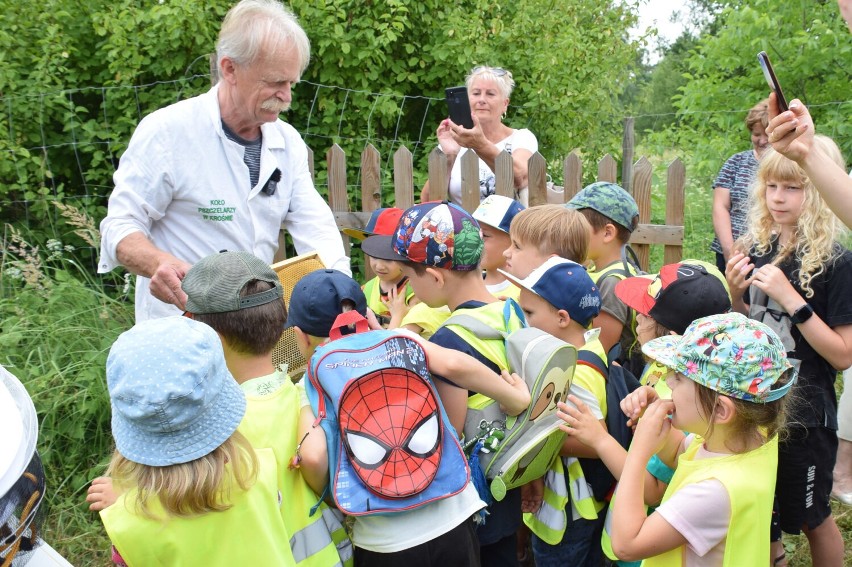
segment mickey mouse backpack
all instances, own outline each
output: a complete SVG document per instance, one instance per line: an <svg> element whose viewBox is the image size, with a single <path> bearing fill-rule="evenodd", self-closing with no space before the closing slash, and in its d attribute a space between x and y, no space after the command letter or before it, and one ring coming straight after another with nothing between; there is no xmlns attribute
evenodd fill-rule
<svg viewBox="0 0 852 567"><path fill-rule="evenodd" d="M310 362L305 386L308 398L327 439L331 494L337 507L346 514L355 516L406 511L461 493L469 481L470 473L464 454L445 413L428 371L425 352L415 340L392 330L368 330L367 322L356 310L339 315L330 332L331 341L317 348ZM343 335L343 329L354 324L356 333Z"/></svg>

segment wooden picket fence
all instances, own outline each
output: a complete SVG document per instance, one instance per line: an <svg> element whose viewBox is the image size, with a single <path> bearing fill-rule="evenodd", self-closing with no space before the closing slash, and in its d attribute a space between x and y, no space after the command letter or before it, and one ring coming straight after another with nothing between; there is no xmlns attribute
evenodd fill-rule
<svg viewBox="0 0 852 567"><path fill-rule="evenodd" d="M411 152L405 147L398 148L393 157L394 202L382 202L381 155L371 144L366 147L360 158L360 178L361 210L351 211L347 189L347 159L342 149L336 144L327 151L328 183L328 202L334 213L338 227L364 228L372 211L380 207L395 206L405 209L418 202L413 179L413 161ZM639 226L629 241L637 253L642 269L649 270L650 245L664 245L663 261L667 264L681 260L684 234L684 199L685 169L680 159L676 159L667 167L665 225L650 224L652 213L651 197L652 165L644 156L628 167L622 167L623 186L634 196L639 210ZM529 205L534 206L551 202L566 202L583 188L583 162L576 149L563 159L564 188L560 192L548 189L546 160L537 152L529 158ZM472 212L479 204L478 158L472 150L461 157L463 208ZM446 198L448 181L447 159L438 147L429 155L428 164L430 199L437 200ZM514 197L512 159L504 150L495 160L496 194ZM617 182L618 162L608 153L597 162L597 181ZM342 235L348 251L350 245L348 236ZM313 154L310 154L310 168L314 171ZM629 159L632 152L624 152Z"/></svg>

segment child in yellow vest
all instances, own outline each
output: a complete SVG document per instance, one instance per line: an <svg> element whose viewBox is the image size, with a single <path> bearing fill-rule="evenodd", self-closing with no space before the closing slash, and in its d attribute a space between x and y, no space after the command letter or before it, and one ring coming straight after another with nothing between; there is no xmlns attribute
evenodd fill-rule
<svg viewBox="0 0 852 567"><path fill-rule="evenodd" d="M714 265L698 260L685 260L679 263L664 265L658 274L631 277L618 282L615 287L615 293L622 301L637 312L637 338L641 346L653 339L674 334L683 334L692 321L704 316L725 313L731 309L731 301L726 280ZM646 484L646 502L657 504L675 472L655 455L650 460L646 471L656 480ZM659 397L668 399L672 396L665 379L670 370L658 362L651 360L646 367L639 382L655 389ZM610 504L601 541L604 553L618 565L638 567L639 562L627 562L619 560L612 551L611 540L611 531L613 508ZM584 440L582 428L576 427L569 430L572 436ZM619 467L610 471L617 479L621 474L623 460Z"/></svg>
<svg viewBox="0 0 852 567"><path fill-rule="evenodd" d="M783 427L785 401L796 376L779 338L769 327L736 313L708 316L694 321L682 336L673 335L654 339L642 347L644 353L674 371L667 376L672 400L660 399L653 388L644 385L622 401L622 410L628 415L641 415L626 461L621 448L608 434L582 435L614 471L623 462L618 494L614 502L612 542L616 555L626 560L644 559L644 566L704 565L713 566L766 565L770 563L769 536L778 452L777 432ZM648 517L645 504L646 464L655 453L676 471L658 508ZM579 402L578 409L563 406L566 429L599 429Z"/></svg>
<svg viewBox="0 0 852 567"><path fill-rule="evenodd" d="M644 364L636 341L634 312L615 295L614 289L617 281L636 274L636 267L627 260L626 247L632 233L638 225L638 207L632 196L615 183L597 182L587 186L570 200L565 206L579 211L585 216L591 227L587 260L595 265L590 275L600 288L602 303L601 312L593 325L601 329L601 340L607 352L618 343L621 347L621 354L615 359L638 377Z"/></svg>
<svg viewBox="0 0 852 567"><path fill-rule="evenodd" d="M507 298L518 299L518 288L510 283L498 270L505 267L506 260L502 253L509 247L511 242L509 234L510 228L514 218L517 214L524 210L524 206L517 201L500 195L491 195L485 198L471 215L479 222L482 232L484 246L480 266L488 291L497 298Z"/></svg>
<svg viewBox="0 0 852 567"><path fill-rule="evenodd" d="M510 332L522 327L522 319L512 309L489 293L479 269L483 245L479 224L470 214L454 204L443 202L429 202L411 207L405 211L394 235L390 237L374 236L375 244L405 263L403 268L418 298L431 307L448 306L453 313L464 313L501 332ZM515 533L521 523L520 489L509 490L504 499L489 505L487 521L477 529L482 563L496 566L515 563ZM482 340L469 330L457 325L445 325L436 331L429 340L446 348L468 354L495 372L508 367L504 340ZM433 373L437 390L451 423L459 433L464 429L468 397L473 390L440 373Z"/></svg>
<svg viewBox="0 0 852 567"><path fill-rule="evenodd" d="M407 279L402 272L399 262L372 248L364 240L373 235L390 235L396 227L402 213L401 209L393 207L378 209L372 212L369 221L363 230L344 228L343 232L352 237L363 241L361 249L369 263L371 270L377 275L362 286L367 300L367 304L383 327L390 328L400 327L403 318L410 308L418 303Z"/></svg>
<svg viewBox="0 0 852 567"><path fill-rule="evenodd" d="M479 553L472 518L484 505L470 482L462 492L412 510L384 515L367 515L354 517L353 536L356 564L369 565L378 560L381 565L407 567L413 564L440 565L444 567L479 565ZM299 349L308 360L317 347L326 342L336 317L346 311L356 311L362 315L366 315L366 300L356 282L341 272L333 270L318 270L303 277L296 285L292 294L287 325L294 328ZM421 340L427 355L430 371L446 375L468 387L476 388L504 404L509 414L516 415L527 408L530 402L530 393L520 376L504 373L502 380L486 367L469 356ZM299 468L317 491L321 491L329 479L325 436L321 427L316 427L306 396L303 400L303 412L310 414L310 420L303 420L300 430L304 442L320 440L319 448L314 441L309 449L303 444L297 457Z"/></svg>
<svg viewBox="0 0 852 567"><path fill-rule="evenodd" d="M272 351L280 337L286 318L282 287L276 274L265 262L246 252L224 252L205 257L191 268L182 282L182 289L187 294L186 315L213 328L221 339L227 366L247 398L246 414L238 430L246 437L254 449L272 449L279 472L277 476L283 505L280 509L296 564L302 567L320 567L351 564L351 545L339 517L323 503L318 514L309 514L318 497L298 472L287 467L299 441L296 437L300 416L300 400L296 388L287 373L272 366ZM101 510L116 498L110 494L109 478L98 478L89 492L93 510Z"/></svg>
<svg viewBox="0 0 852 567"><path fill-rule="evenodd" d="M593 566L603 562L599 543L605 512L605 503L597 501L585 481L585 474L579 458L598 459L593 450L572 438L567 438L560 451L562 458L552 467L543 480L528 486L527 499L524 503L525 521L533 533L532 548L536 565L543 567L559 565ZM598 338L598 329L587 330L599 312L601 303L598 290L582 265L559 257L551 257L524 278L518 279L506 273L507 277L520 288L520 304L529 326L537 328L574 345L579 349L590 351L606 362L606 354ZM603 423L609 411L617 410L606 405L606 385L602 374L588 365L577 364L569 391L576 399L582 399L593 415Z"/></svg>
<svg viewBox="0 0 852 567"><path fill-rule="evenodd" d="M112 432L117 448L107 471L121 493L116 502L99 513L116 552L114 558L119 565L229 566L234 565L295 565L282 515L275 457L269 449L255 450L237 429L245 414L246 398L226 366L219 335L209 326L182 316L143 321L121 335L112 346L107 362L107 381L112 407Z"/></svg>

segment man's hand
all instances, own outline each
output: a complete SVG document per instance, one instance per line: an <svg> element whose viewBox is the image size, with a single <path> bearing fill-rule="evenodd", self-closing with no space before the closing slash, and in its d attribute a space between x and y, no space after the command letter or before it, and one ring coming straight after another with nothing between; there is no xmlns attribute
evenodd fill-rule
<svg viewBox="0 0 852 567"><path fill-rule="evenodd" d="M158 299L166 303L172 304L182 310L186 308L187 295L182 291L181 283L186 274L191 267L189 263L178 261L170 261L159 265L152 277L149 288L152 295Z"/></svg>

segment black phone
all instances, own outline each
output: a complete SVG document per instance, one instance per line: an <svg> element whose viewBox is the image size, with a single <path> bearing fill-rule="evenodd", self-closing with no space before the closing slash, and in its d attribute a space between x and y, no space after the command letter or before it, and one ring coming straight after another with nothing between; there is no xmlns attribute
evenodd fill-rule
<svg viewBox="0 0 852 567"><path fill-rule="evenodd" d="M788 105L786 99L783 94L780 84L775 74L767 54L763 51L760 51L757 56L765 78L767 83L772 91L776 93L777 102L780 112L788 111Z"/></svg>
<svg viewBox="0 0 852 567"><path fill-rule="evenodd" d="M446 88L446 100L449 111L449 117L455 123L469 129L474 128L467 90L465 86L454 87Z"/></svg>

